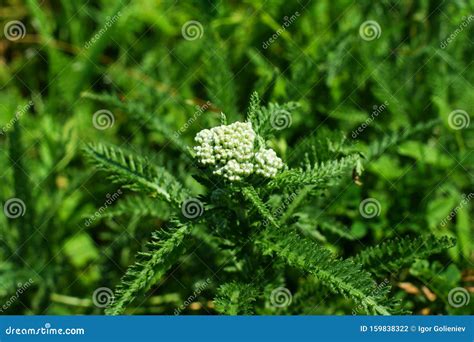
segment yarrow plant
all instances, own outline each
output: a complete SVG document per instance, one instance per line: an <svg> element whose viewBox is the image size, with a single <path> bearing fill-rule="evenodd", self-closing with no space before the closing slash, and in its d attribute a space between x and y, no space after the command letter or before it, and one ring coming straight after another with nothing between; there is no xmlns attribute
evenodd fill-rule
<svg viewBox="0 0 474 342"><path fill-rule="evenodd" d="M144 158L115 146L94 143L86 147L85 152L95 165L109 174L112 180L131 190L147 195L142 201L152 201L151 206L166 207L169 214L166 227L160 227L153 235L144 252L138 254L136 263L129 268L115 291L114 301L106 310L107 314L123 314L136 297L145 295L190 251L197 251L199 246L205 245L206 253L202 256L210 263L216 262L220 271L218 277L186 271L196 283L203 281L202 275L210 279L202 296L212 296L212 309L223 314L272 314L309 312L305 303L317 297L326 298L328 291L351 300L357 311L386 315L405 311L390 295L390 285L377 287L380 277L394 272L413 263L417 258L429 256L452 246L455 241L446 237L425 236L415 239L396 239L364 250L356 255L336 256L315 237L329 232L339 238L353 239L341 222L325 213L318 198L340 184L352 180L351 173L361 173L361 154L345 143L343 136L331 142L328 136L307 138L289 152L298 157L284 163L277 153L284 155L283 150L268 148L275 145L272 117L283 108L290 113L299 107L293 103L261 105L257 94L252 94L246 121L228 124L225 116L221 115L221 125L198 132L195 137L195 147L186 151L196 185L184 185L187 177L174 170L170 172ZM272 304L275 290L285 288L294 298L284 306ZM160 123L159 129L180 152L185 141L178 141L172 129ZM305 275L305 280L299 285L287 281L288 274L297 269ZM183 215L182 207L191 202L199 205L199 215ZM395 135L388 140L392 145L418 131L420 126L404 132L403 137ZM112 105L111 97L98 95L94 98ZM366 158L376 158L376 151ZM136 108L130 105L131 113Z"/></svg>

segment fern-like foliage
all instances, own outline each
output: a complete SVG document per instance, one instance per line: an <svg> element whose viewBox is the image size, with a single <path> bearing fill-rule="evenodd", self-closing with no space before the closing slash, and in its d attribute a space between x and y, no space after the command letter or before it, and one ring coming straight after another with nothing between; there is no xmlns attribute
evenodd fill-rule
<svg viewBox="0 0 474 342"><path fill-rule="evenodd" d="M352 298L367 311L377 314L388 315L395 311L392 303L386 298L389 288L377 290L375 281L371 277L369 273L362 270L360 266L351 260L336 259L328 249L300 236L296 233L280 227L253 188L247 188L244 193L247 199L252 202L263 219L272 225L264 230L256 240L256 245L258 245L264 255L276 256L291 266L297 268L314 276L320 280L334 292L339 293L347 297Z"/></svg>
<svg viewBox="0 0 474 342"><path fill-rule="evenodd" d="M259 290L251 284L236 282L229 283L225 283L219 287L215 301L216 310L222 314L235 315L250 315L255 313L254 306L254 302L256 301L259 294Z"/></svg>
<svg viewBox="0 0 474 342"><path fill-rule="evenodd" d="M334 257L331 252L318 244L303 238L294 232L282 231L278 232L267 230L258 242L264 254L273 255L281 259L291 266L297 268L314 276L334 292L353 299L368 312L376 314L389 315L394 313L394 304L387 299L388 287L381 290L377 290L376 282L371 277L369 273L362 270L360 265L348 259L345 260Z"/></svg>
<svg viewBox="0 0 474 342"><path fill-rule="evenodd" d="M270 182L269 187L272 188L291 188L300 187L303 185L310 185L321 188L336 184L338 181L337 177L354 168L361 157L357 154L342 157L342 158L321 163L305 169L299 168L295 168L287 170L279 174L275 179Z"/></svg>
<svg viewBox="0 0 474 342"><path fill-rule="evenodd" d="M88 92L83 92L82 94L81 92L81 97L89 99L100 102L104 104L105 104L122 109L126 109L127 105L123 102L115 95L104 93L106 94L100 94Z"/></svg>
<svg viewBox="0 0 474 342"><path fill-rule="evenodd" d="M141 158L114 146L109 146L102 144L91 144L85 147L85 152L95 165L109 174L113 181L123 185L135 191L143 191L155 196L158 196L170 203L179 204L188 197L188 191L165 169L151 164L147 161Z"/></svg>
<svg viewBox="0 0 474 342"><path fill-rule="evenodd" d="M275 227L279 227L278 222L267 207L263 202L260 197L256 189L252 185L242 189L243 196L254 206L254 208L264 220L270 224Z"/></svg>
<svg viewBox="0 0 474 342"><path fill-rule="evenodd" d="M214 298L216 312L232 315L279 312L268 299L273 290L285 283L285 271L296 269L306 275L305 281L354 301L358 310L371 314L391 315L402 312L397 301L389 297L390 288L389 281L377 286L375 275L408 265L416 259L452 247L453 241L447 238L436 239L432 237L425 238L396 240L364 251L355 257L340 258L320 242L331 244L331 238L355 240L350 231L324 208L320 207L315 194L330 193L329 188L351 179L350 174L362 172L361 154L346 146L344 137L339 133L321 131L315 138L303 139L300 147L291 151L298 156L271 179L263 181L251 177L241 182L221 182L212 172L201 165L193 176L202 187L203 193L195 198L193 204L199 219L186 221L171 219L172 227L155 233L145 252L138 254L136 263L129 268L115 292L115 300L105 313L115 315L123 313L128 305L139 296L144 296L185 253L192 241L199 240L206 250L211 249L213 253L206 253L207 263L217 259L226 272ZM189 191L163 167L156 166L148 160L115 146L97 144L86 146L85 152L95 165L106 172L114 181L131 189L152 196L144 198L134 196L122 200L105 215L110 217L130 215L132 227L143 217L152 217L169 220L189 196ZM298 107L295 103L261 105L258 95L254 93L251 97L247 118L256 133L257 147L264 147L285 120L291 120L291 113ZM426 128L422 124L402 134L387 138L370 153L368 159L375 158L380 151ZM233 107L225 91L215 95L215 102ZM227 116L221 113L221 125L227 125ZM153 197L164 200L157 206ZM157 129L167 137L170 131Z"/></svg>
<svg viewBox="0 0 474 342"><path fill-rule="evenodd" d="M438 253L455 245L455 239L444 236L439 238L431 234L425 236L417 237L413 239L407 237L401 238L397 238L384 242L379 245L365 249L352 259L356 262L363 265L365 269L376 274L390 273L397 271L403 267L410 266L414 261L428 257L433 254Z"/></svg>
<svg viewBox="0 0 474 342"><path fill-rule="evenodd" d="M186 250L187 238L191 231L192 227L190 223L184 224L174 221L176 227L163 231L159 231L154 234L152 240L148 243L146 252L140 253L139 258L134 265L129 268L123 278L115 293L114 301L111 306L107 308L106 313L112 315L117 315L122 313L127 305L139 294L146 291L162 277L178 260Z"/></svg>
<svg viewBox="0 0 474 342"><path fill-rule="evenodd" d="M310 210L314 211L314 208L308 208L306 212L305 211L301 211L296 215L297 219L295 226L299 228L301 232L307 235L320 238L320 239L325 240L325 235L332 235L341 238L349 240L355 240L355 237L351 234L349 229L346 226L332 218L322 214L318 214L316 221L309 213Z"/></svg>
<svg viewBox="0 0 474 342"><path fill-rule="evenodd" d="M297 142L293 148L292 148L287 161L288 165L303 166L308 163L313 164L320 163L326 161L332 160L345 155L346 145L346 137L343 132L331 131L329 129L322 127L317 130L313 135L307 136Z"/></svg>
<svg viewBox="0 0 474 342"><path fill-rule="evenodd" d="M169 205L164 202L158 202L154 199L149 197L137 196L128 196L123 199L118 201L117 204L110 208L101 215L104 217L131 216L142 217L147 217L163 219L169 219L173 211Z"/></svg>
<svg viewBox="0 0 474 342"><path fill-rule="evenodd" d="M277 130L290 126L292 121L292 113L301 106L295 102L289 102L284 104L270 103L266 106L260 106L260 100L257 93L253 93L251 96L250 103L247 114L247 120L252 123L252 126L255 131L260 137L265 139L269 137Z"/></svg>

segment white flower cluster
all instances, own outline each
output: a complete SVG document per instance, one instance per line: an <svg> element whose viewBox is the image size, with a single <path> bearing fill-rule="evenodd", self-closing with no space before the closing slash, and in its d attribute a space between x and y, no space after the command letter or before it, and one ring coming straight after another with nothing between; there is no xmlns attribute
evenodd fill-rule
<svg viewBox="0 0 474 342"><path fill-rule="evenodd" d="M224 177L232 181L240 181L245 177L254 173L269 178L273 178L283 166L283 162L272 149L261 149L255 153L255 146L256 134L253 129L251 123L236 122L232 124L219 126L211 129L205 129L201 131L196 135L195 140L199 145L194 148L200 163L206 166L211 166L215 168L213 173Z"/></svg>

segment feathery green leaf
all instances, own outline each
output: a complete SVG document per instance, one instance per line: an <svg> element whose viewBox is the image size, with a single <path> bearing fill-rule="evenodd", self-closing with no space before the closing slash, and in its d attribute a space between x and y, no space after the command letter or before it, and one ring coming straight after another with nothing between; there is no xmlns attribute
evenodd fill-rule
<svg viewBox="0 0 474 342"><path fill-rule="evenodd" d="M355 262L363 265L365 269L377 274L396 272L403 267L409 266L418 259L422 259L434 254L439 253L454 246L456 242L455 239L446 236L438 237L430 234L412 239L407 237L401 238L396 238L382 243L373 247L369 247L365 249L353 258Z"/></svg>
<svg viewBox="0 0 474 342"><path fill-rule="evenodd" d="M114 182L122 184L135 191L144 191L160 197L168 202L180 205L182 201L189 197L187 190L169 173L163 168L152 165L147 161L117 147L100 144L90 144L84 149L86 154L97 167L107 172Z"/></svg>
<svg viewBox="0 0 474 342"><path fill-rule="evenodd" d="M186 240L191 231L191 223L181 224L175 221L177 227L164 231L157 231L147 246L147 251L139 254L138 259L135 264L128 269L120 284L115 291L114 301L111 306L106 309L106 313L110 315L117 315L122 313L130 302L138 295L146 291L162 277L178 260L184 253L186 249Z"/></svg>

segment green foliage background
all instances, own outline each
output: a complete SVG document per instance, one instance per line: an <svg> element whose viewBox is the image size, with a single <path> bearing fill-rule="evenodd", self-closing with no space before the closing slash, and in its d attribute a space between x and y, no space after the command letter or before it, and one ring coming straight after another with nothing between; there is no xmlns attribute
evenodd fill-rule
<svg viewBox="0 0 474 342"><path fill-rule="evenodd" d="M25 24L25 35L17 40L8 39L3 31L0 43L0 189L2 206L12 197L22 198L27 208L24 216L13 220L0 214L0 304L10 302L3 314L98 314L104 311L92 303L93 292L100 287L115 288L153 232L170 222L171 207L153 199L140 197L123 188L123 195L89 224L85 222L120 189L86 161L81 150L88 143L112 143L166 168L197 194L203 189L192 177L186 147L170 139L177 134L190 147L197 132L220 124L220 111L225 113L229 122L244 119L252 92L258 91L263 104L295 102L300 106L292 112L290 126L273 134L268 143L289 166L303 162L306 152L297 148L312 140L319 160L328 160L324 153L336 149L343 135L352 150L361 152L367 160L363 174L343 174L346 183L317 193L320 221L305 220L304 210L298 220L302 232L340 257L350 258L369 246L377 246L390 239L428 234L456 237L456 246L419 259L401 270L378 278L383 283L388 276L393 296L415 314L472 314L472 302L458 309L448 304L448 292L455 287L473 288L473 204L459 205L473 190L474 162L472 124L457 131L449 125L449 113L459 109L473 116L474 1L344 1L150 1L73 1L5 0L0 6L1 30L15 19ZM205 245L188 253L124 311L128 314L173 314L191 295L194 303L181 309L180 314L216 314L215 294L222 269L211 264L215 257ZM291 268L286 273L286 286L297 294L286 310L262 309L259 314L351 314L355 306L350 300L335 296L308 280L301 272ZM359 204L366 198L376 198L381 204L380 215L370 220L359 215ZM113 113L114 126L102 131L93 126L93 113L104 109ZM380 25L380 37L369 41L362 39L359 26L371 19ZM202 36L192 41L184 38L182 28L191 19L202 24ZM354 139L353 134L382 103L387 107ZM32 285L18 296L18 287L31 279ZM418 134L403 136L419 125L425 126ZM445 225L440 224L456 208L456 216ZM413 249L400 243L401 254L408 255ZM196 109L209 101L210 105L202 114ZM238 284L228 283L225 291L231 293ZM383 270L383 265L371 265L371 271ZM396 135L404 137L398 141L389 140ZM278 250L278 242L266 249ZM307 214L316 209L308 204ZM288 27L281 26L294 16ZM227 304L217 301L217 309Z"/></svg>

